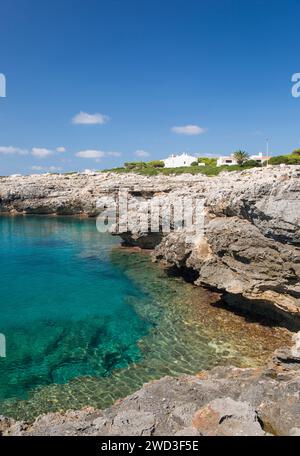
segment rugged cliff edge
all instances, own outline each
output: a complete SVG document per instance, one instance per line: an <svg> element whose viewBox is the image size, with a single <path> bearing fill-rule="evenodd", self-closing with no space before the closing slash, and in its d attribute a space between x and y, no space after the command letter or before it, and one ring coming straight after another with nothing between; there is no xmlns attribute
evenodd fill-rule
<svg viewBox="0 0 300 456"><path fill-rule="evenodd" d="M167 377L145 384L140 390L124 399L118 401L111 407L103 411L90 408L62 413L55 413L39 416L34 423L16 422L10 418L0 417L0 435L6 436L13 435L35 435L39 436L74 435L123 436L127 435L158 436L180 435L185 436L229 436L300 435L300 333L294 335L294 347L277 350L267 366L260 368L239 369L234 367L217 367L210 371L204 371L195 376Z"/></svg>
<svg viewBox="0 0 300 456"><path fill-rule="evenodd" d="M9 177L0 179L0 211L21 214L87 215L94 216L102 211L97 202L100 198L116 198L119 190L127 190L129 198L128 209L130 219L134 219L141 196L148 201L185 198L198 198L204 201L205 219L204 235L192 243L184 230L175 230L170 233L152 232L148 229L123 230L120 234L125 244L153 249L153 259L166 262L198 285L220 290L229 304L247 307L251 311L265 312L269 311L284 312L295 316L300 314L300 166L286 166L247 170L242 172L224 173L217 177L207 177L203 175L158 176L148 177L132 174L120 175L109 173L91 175L60 175Z"/></svg>
<svg viewBox="0 0 300 456"><path fill-rule="evenodd" d="M294 320L298 318L300 310L300 167L276 167L224 174L214 178L190 175L145 177L132 174L127 175L101 174L91 176L75 175L67 176L59 175L0 178L0 212L15 214L42 214L96 216L103 210L97 203L98 198L117 198L118 191L126 189L129 195L129 218L135 218L140 196L147 200L189 197L203 199L205 211L205 223L203 235L192 241L185 230L174 230L169 233L153 233L144 229L126 230L120 234L126 244L152 249L153 261L164 261L195 284L221 290L228 303L246 307L251 312L274 311L288 315ZM294 336L294 348L278 350L268 365L262 368L240 369L233 367L218 367L195 376L167 377L144 385L142 389L103 411L87 408L80 411L43 415L31 424L0 417L0 435L243 435L300 435L300 333Z"/></svg>

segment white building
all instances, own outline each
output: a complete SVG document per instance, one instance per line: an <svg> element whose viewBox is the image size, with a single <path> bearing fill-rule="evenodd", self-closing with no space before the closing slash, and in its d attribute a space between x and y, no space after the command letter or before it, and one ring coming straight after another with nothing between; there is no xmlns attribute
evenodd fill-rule
<svg viewBox="0 0 300 456"><path fill-rule="evenodd" d="M91 175L95 176L97 173L93 170L89 169L85 169L85 170L80 173L80 174L85 175Z"/></svg>
<svg viewBox="0 0 300 456"><path fill-rule="evenodd" d="M236 165L238 164L234 157L234 154L229 155L231 156L222 156L218 158L217 162L217 166L227 166ZM264 162L268 160L268 158L267 156L263 156L263 155L260 151L260 153L255 155L251 155L249 158L249 160L253 160L257 162L262 164Z"/></svg>
<svg viewBox="0 0 300 456"><path fill-rule="evenodd" d="M185 153L180 154L182 155L173 155L173 154L166 159L162 160L164 163L166 168L175 168L179 167L190 166L193 162L197 161L197 158L193 156L189 155Z"/></svg>
<svg viewBox="0 0 300 456"><path fill-rule="evenodd" d="M259 162L257 163L262 163L268 160L269 157L265 156L264 157L262 152L258 153L260 154L252 155L250 156L250 160L253 160Z"/></svg>
<svg viewBox="0 0 300 456"><path fill-rule="evenodd" d="M218 158L217 162L217 166L224 166L237 165L237 162L234 157L234 154L229 155L231 156L222 156Z"/></svg>

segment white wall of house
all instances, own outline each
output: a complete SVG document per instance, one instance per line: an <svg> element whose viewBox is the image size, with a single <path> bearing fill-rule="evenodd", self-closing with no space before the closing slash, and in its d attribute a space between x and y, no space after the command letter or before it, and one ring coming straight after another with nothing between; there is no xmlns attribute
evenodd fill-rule
<svg viewBox="0 0 300 456"><path fill-rule="evenodd" d="M255 155L251 155L249 158L250 160L254 160L260 163L262 163L268 160L268 157L267 156L263 156L263 154L261 151L260 153Z"/></svg>
<svg viewBox="0 0 300 456"><path fill-rule="evenodd" d="M193 162L197 161L197 157L191 156L185 153L184 153L180 155L173 155L173 154L166 159L163 160L164 163L166 168L173 168L186 166L190 166Z"/></svg>
<svg viewBox="0 0 300 456"><path fill-rule="evenodd" d="M80 174L87 175L96 175L96 172L93 170L89 169L85 169L85 170L80 173Z"/></svg>
<svg viewBox="0 0 300 456"><path fill-rule="evenodd" d="M222 156L218 158L217 162L217 166L227 166L236 165L238 164L234 157L234 154L229 155L231 156ZM249 160L253 160L259 162L257 163L262 163L266 161L267 161L268 157L264 156L261 152L258 154L249 156Z"/></svg>
<svg viewBox="0 0 300 456"><path fill-rule="evenodd" d="M237 161L235 159L233 154L229 155L231 156L222 156L218 158L217 162L217 166L226 166L237 165Z"/></svg>

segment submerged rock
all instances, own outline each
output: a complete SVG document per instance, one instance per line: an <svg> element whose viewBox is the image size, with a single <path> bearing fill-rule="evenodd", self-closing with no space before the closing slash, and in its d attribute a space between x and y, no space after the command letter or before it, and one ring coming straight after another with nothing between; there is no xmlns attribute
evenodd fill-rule
<svg viewBox="0 0 300 456"><path fill-rule="evenodd" d="M150 177L133 174L96 173L92 175L37 175L0 178L0 212L23 214L45 214L95 216L102 212L106 203L117 198L119 191L128 193L128 211L126 215L118 213L114 232L122 237L125 245L155 250L153 258L165 261L179 270L197 285L202 285L223 291L228 302L237 305L243 301L253 312L256 308L269 309L275 308L294 315L299 314L300 298L300 166L275 167L271 166L238 172L225 172L216 177L210 177L200 174L194 176L186 174L169 176L159 175ZM151 230L140 226L137 217L137 210L141 198L146 202L162 201L168 202L186 198L203 200L205 207L205 233L203 239L193 244L186 240L186 233L176 230L176 219L171 217L171 233ZM159 216L160 226L168 217L168 207ZM142 211L142 216L150 222L147 203ZM129 224L120 230L118 225L125 218ZM99 197L104 205L99 204Z"/></svg>
<svg viewBox="0 0 300 456"><path fill-rule="evenodd" d="M62 413L54 413L38 417L34 423L17 422L3 417L0 418L0 432L4 435L36 435L40 436L53 435L75 435L122 436L127 435L156 436L181 435L198 436L202 435L233 436L299 435L300 423L300 402L299 398L300 384L300 357L295 355L295 347L276 352L268 365L261 368L252 368L218 367L211 370L202 372L195 376L167 377L145 384L139 391L117 402L111 407L102 411L90 408Z"/></svg>
<svg viewBox="0 0 300 456"><path fill-rule="evenodd" d="M198 175L163 176L147 177L133 174L121 175L107 173L88 176L78 175L64 175L30 176L0 179L0 212L15 214L45 214L95 216L101 211L97 203L98 198L116 197L120 189L128 191L130 202L129 219L135 220L138 198L142 197L148 200L189 197L203 199L205 203L205 229L202 237L192 242L185 231L176 231L176 220L171 220L171 233L152 233L146 229L125 229L121 234L127 245L154 249L153 260L162 260L188 277L194 284L221 290L230 305L246 305L250 313L260 308L263 313L270 309L290 315L296 320L300 312L300 169L296 166L247 170L240 173L224 173L214 178ZM300 427L300 378L299 335L292 350L282 349L276 352L268 365L259 369L240 369L233 367L218 367L195 376L167 377L146 384L137 392L103 411L92 409L43 415L33 423L18 422L0 417L0 434L7 435L245 435L298 435Z"/></svg>

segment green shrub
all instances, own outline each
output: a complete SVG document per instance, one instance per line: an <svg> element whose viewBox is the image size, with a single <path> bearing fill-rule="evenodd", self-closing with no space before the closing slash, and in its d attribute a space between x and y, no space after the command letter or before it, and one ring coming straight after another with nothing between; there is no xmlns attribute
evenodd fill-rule
<svg viewBox="0 0 300 456"><path fill-rule="evenodd" d="M126 169L132 169L130 170L137 169L146 168L147 166L148 165L144 162L125 162L124 165Z"/></svg>
<svg viewBox="0 0 300 456"><path fill-rule="evenodd" d="M130 172L130 170L125 168L126 167L119 167L115 168L109 169L104 169L99 172L106 173L112 172L117 173L126 173Z"/></svg>
<svg viewBox="0 0 300 456"><path fill-rule="evenodd" d="M300 156L294 155L296 156L289 156L289 164L290 164L294 165L292 164L300 165Z"/></svg>
<svg viewBox="0 0 300 456"><path fill-rule="evenodd" d="M150 167L157 168L161 168L165 167L165 163L163 161L159 160L152 160L154 161L147 162L147 166Z"/></svg>
<svg viewBox="0 0 300 456"><path fill-rule="evenodd" d="M288 157L286 156L280 155L282 156L275 156L270 158L269 160L269 164L275 165L284 164L288 164Z"/></svg>
<svg viewBox="0 0 300 456"><path fill-rule="evenodd" d="M295 153L287 155L275 156L270 158L269 163L273 165L285 164L294 165L300 164L300 155L294 154Z"/></svg>
<svg viewBox="0 0 300 456"><path fill-rule="evenodd" d="M205 163L205 165L207 165L216 166L217 162L217 158L202 157L198 157L198 163Z"/></svg>
<svg viewBox="0 0 300 456"><path fill-rule="evenodd" d="M299 149L295 149L292 153L292 155L295 155L300 156L300 149L298 148Z"/></svg>
<svg viewBox="0 0 300 456"><path fill-rule="evenodd" d="M260 167L262 166L261 163L260 163L255 160L248 160L242 165L245 167Z"/></svg>
<svg viewBox="0 0 300 456"><path fill-rule="evenodd" d="M138 162L125 162L124 165L125 168L128 169L134 169L136 167L137 163Z"/></svg>

